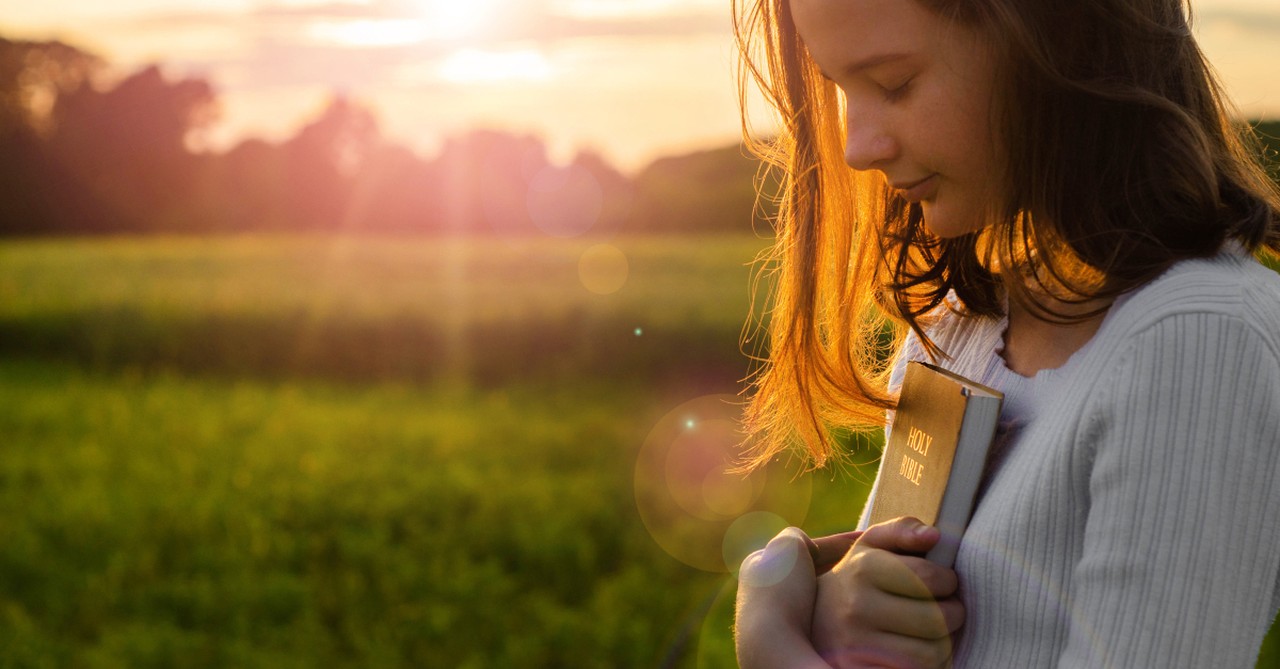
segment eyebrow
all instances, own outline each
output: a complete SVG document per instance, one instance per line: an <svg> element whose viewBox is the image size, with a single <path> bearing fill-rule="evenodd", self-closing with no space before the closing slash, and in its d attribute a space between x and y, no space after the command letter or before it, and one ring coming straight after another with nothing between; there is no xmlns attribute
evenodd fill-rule
<svg viewBox="0 0 1280 669"><path fill-rule="evenodd" d="M853 76L862 71L890 62L905 59L913 55L909 53L886 53L884 54L876 54L854 62L841 70L841 73L845 76ZM835 80L825 71L820 68L819 70L822 76L830 80Z"/></svg>

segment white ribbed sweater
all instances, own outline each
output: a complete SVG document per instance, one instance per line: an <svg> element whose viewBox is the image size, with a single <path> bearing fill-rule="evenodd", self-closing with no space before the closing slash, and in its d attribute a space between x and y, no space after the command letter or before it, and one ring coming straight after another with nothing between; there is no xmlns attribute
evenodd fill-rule
<svg viewBox="0 0 1280 669"><path fill-rule="evenodd" d="M946 316L929 334L952 358L942 366L1009 393L1008 405L1028 420L1012 432L983 491L956 561L967 618L956 647L956 667L1149 667L1228 668L1253 666L1263 636L1280 603L1280 277L1242 254L1224 253L1213 259L1186 261L1114 305L1092 340L1062 367L1025 379L1008 370L995 352L1002 346L1003 320ZM909 342L898 364L925 356L916 342Z"/></svg>

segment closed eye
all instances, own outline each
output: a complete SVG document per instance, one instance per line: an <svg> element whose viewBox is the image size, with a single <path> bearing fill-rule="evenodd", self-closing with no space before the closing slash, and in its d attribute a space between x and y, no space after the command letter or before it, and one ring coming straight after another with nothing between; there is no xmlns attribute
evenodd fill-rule
<svg viewBox="0 0 1280 669"><path fill-rule="evenodd" d="M887 102L895 102L901 100L908 92L913 79L909 79L895 88L890 89L886 88L883 94Z"/></svg>

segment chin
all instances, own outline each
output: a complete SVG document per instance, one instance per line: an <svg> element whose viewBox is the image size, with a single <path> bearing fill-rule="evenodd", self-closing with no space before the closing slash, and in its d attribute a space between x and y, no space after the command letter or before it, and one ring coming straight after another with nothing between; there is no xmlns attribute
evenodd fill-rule
<svg viewBox="0 0 1280 669"><path fill-rule="evenodd" d="M928 203L922 203L924 228L936 238L947 239L956 237L966 231L961 227L956 225L954 221L943 215Z"/></svg>
<svg viewBox="0 0 1280 669"><path fill-rule="evenodd" d="M974 220L978 217L957 215L957 212L940 211L935 204L927 201L921 203L924 227L934 236L941 239L949 239L959 237L982 228L983 226Z"/></svg>

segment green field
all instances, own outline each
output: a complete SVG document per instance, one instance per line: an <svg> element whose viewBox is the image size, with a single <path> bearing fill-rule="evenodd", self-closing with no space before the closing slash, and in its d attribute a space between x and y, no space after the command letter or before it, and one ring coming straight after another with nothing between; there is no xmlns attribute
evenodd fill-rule
<svg viewBox="0 0 1280 669"><path fill-rule="evenodd" d="M855 472L773 476L745 501L726 479L682 478L676 449L724 438L732 408L719 394L736 392L749 365L737 343L749 304L747 264L767 241L746 237L623 238L608 242L627 258L627 280L613 293L588 291L579 259L596 241L303 238L195 238L8 241L0 245L0 436L0 667L733 667L730 636L732 581L723 566L785 521L822 534L852 522L866 488Z"/></svg>
<svg viewBox="0 0 1280 669"><path fill-rule="evenodd" d="M598 242L581 240L358 239L337 237L277 237L69 240L17 242L0 245L0 344L6 351L69 360L88 367L155 366L216 373L371 380L435 381L450 376L493 383L519 376L579 378L584 373L650 376L691 367L736 379L746 371L737 341L750 302L747 265L768 242L751 236L697 238L630 237L608 243L625 257L625 282L618 291L599 295L584 287L580 260Z"/></svg>
<svg viewBox="0 0 1280 669"><path fill-rule="evenodd" d="M637 456L666 413L698 396L735 391L748 363L736 344L748 305L746 264L766 242L747 238L614 240L628 258L629 278L619 291L602 296L584 289L577 260L591 241L496 243L453 240L249 239L117 239L8 242L0 247L0 430L5 443L0 473L0 569L9 584L0 593L0 667L730 666L728 574L693 568L667 554L659 540L721 546L725 526L695 522L676 529L646 527L638 511ZM786 518L823 532L855 515L864 484L830 472L787 482Z"/></svg>

